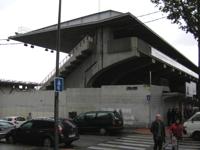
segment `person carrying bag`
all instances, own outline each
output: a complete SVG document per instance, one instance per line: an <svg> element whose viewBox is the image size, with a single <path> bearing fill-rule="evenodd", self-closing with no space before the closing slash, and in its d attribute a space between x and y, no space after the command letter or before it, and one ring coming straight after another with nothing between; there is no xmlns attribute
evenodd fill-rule
<svg viewBox="0 0 200 150"><path fill-rule="evenodd" d="M172 150L178 150L178 145L180 140L181 142L182 138L183 128L182 124L181 124L179 119L177 119L175 123L171 125L169 129L170 133L172 148Z"/></svg>

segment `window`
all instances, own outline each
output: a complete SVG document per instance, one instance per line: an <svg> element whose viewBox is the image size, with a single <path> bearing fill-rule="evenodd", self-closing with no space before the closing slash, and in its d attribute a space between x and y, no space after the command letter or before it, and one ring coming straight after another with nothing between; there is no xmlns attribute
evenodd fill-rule
<svg viewBox="0 0 200 150"><path fill-rule="evenodd" d="M12 118L6 118L7 121L12 121Z"/></svg>
<svg viewBox="0 0 200 150"><path fill-rule="evenodd" d="M31 129L33 124L33 122L28 122L24 124L20 127L23 129Z"/></svg>
<svg viewBox="0 0 200 150"><path fill-rule="evenodd" d="M35 121L33 127L33 128L40 129L45 129L54 128L54 122L44 121Z"/></svg>
<svg viewBox="0 0 200 150"><path fill-rule="evenodd" d="M85 116L83 113L78 116L78 120L84 120L84 116Z"/></svg>
<svg viewBox="0 0 200 150"><path fill-rule="evenodd" d="M100 119L107 119L111 118L111 115L108 113L104 112L100 112L98 113L97 114L97 118Z"/></svg>
<svg viewBox="0 0 200 150"><path fill-rule="evenodd" d="M17 117L16 120L19 121L25 121L25 118L23 117Z"/></svg>
<svg viewBox="0 0 200 150"><path fill-rule="evenodd" d="M200 121L200 114L196 115L196 116L192 118L192 121Z"/></svg>
<svg viewBox="0 0 200 150"><path fill-rule="evenodd" d="M85 116L86 119L94 119L96 117L96 113L86 113Z"/></svg>

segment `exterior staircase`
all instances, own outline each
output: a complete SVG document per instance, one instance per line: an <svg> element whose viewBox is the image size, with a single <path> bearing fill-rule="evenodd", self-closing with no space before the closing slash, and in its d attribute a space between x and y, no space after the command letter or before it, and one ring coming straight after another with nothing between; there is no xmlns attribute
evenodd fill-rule
<svg viewBox="0 0 200 150"><path fill-rule="evenodd" d="M62 77L64 78L68 75L76 68L77 68L80 63L87 57L91 54L93 47L94 44L92 43L94 42L93 38L89 36L85 36L70 52L69 54L69 58L68 56L63 59L59 64L60 77ZM55 69L49 73L41 83L41 85L42 85L40 89L52 90L54 85Z"/></svg>

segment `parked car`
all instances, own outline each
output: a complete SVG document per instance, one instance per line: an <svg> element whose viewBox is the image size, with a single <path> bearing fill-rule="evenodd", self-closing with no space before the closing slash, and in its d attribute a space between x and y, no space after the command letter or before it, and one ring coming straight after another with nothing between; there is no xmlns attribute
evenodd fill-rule
<svg viewBox="0 0 200 150"><path fill-rule="evenodd" d="M194 140L200 140L200 112L196 112L193 116L186 121L183 126L184 127L184 131L187 135L191 136Z"/></svg>
<svg viewBox="0 0 200 150"><path fill-rule="evenodd" d="M17 127L18 127L27 120L23 117L21 116L7 116L9 117L4 117L3 119L12 123Z"/></svg>
<svg viewBox="0 0 200 150"><path fill-rule="evenodd" d="M55 125L54 119L46 118L44 119L36 119L30 120L21 125L20 127L12 130L8 133L6 137L6 141L9 143L13 143L20 142L18 143L38 144L47 147L53 146L54 142L54 123ZM74 141L79 139L79 136L77 127L71 122L67 119L59 119L58 133L59 135L59 143L64 143L67 145L69 145Z"/></svg>
<svg viewBox="0 0 200 150"><path fill-rule="evenodd" d="M11 130L15 128L14 124L13 124L9 122L4 120L0 120L0 139L5 138L7 133Z"/></svg>
<svg viewBox="0 0 200 150"><path fill-rule="evenodd" d="M89 112L83 113L78 116L74 119L74 122L78 127L80 131L99 131L100 134L106 134L106 132L111 131L118 131L122 129L123 127L123 120L121 116L118 112L114 111L91 111Z"/></svg>

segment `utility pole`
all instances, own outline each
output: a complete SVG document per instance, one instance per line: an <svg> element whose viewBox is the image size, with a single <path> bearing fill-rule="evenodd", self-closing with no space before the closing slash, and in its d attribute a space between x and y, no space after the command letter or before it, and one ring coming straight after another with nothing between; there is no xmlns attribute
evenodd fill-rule
<svg viewBox="0 0 200 150"><path fill-rule="evenodd" d="M149 103L149 128L151 125L151 91L152 77L152 73L153 72L149 71L149 92L150 90L149 101L148 99Z"/></svg>
<svg viewBox="0 0 200 150"><path fill-rule="evenodd" d="M55 127L54 131L55 133L55 137L54 150L58 150L59 148L59 143L58 130L58 126L59 110L59 92L54 89L55 91L54 109L54 115ZM59 4L58 17L57 32L56 43L56 71L55 76L58 77L59 77L59 60L60 44L61 43L60 36L60 28L61 12L61 0L59 0Z"/></svg>

